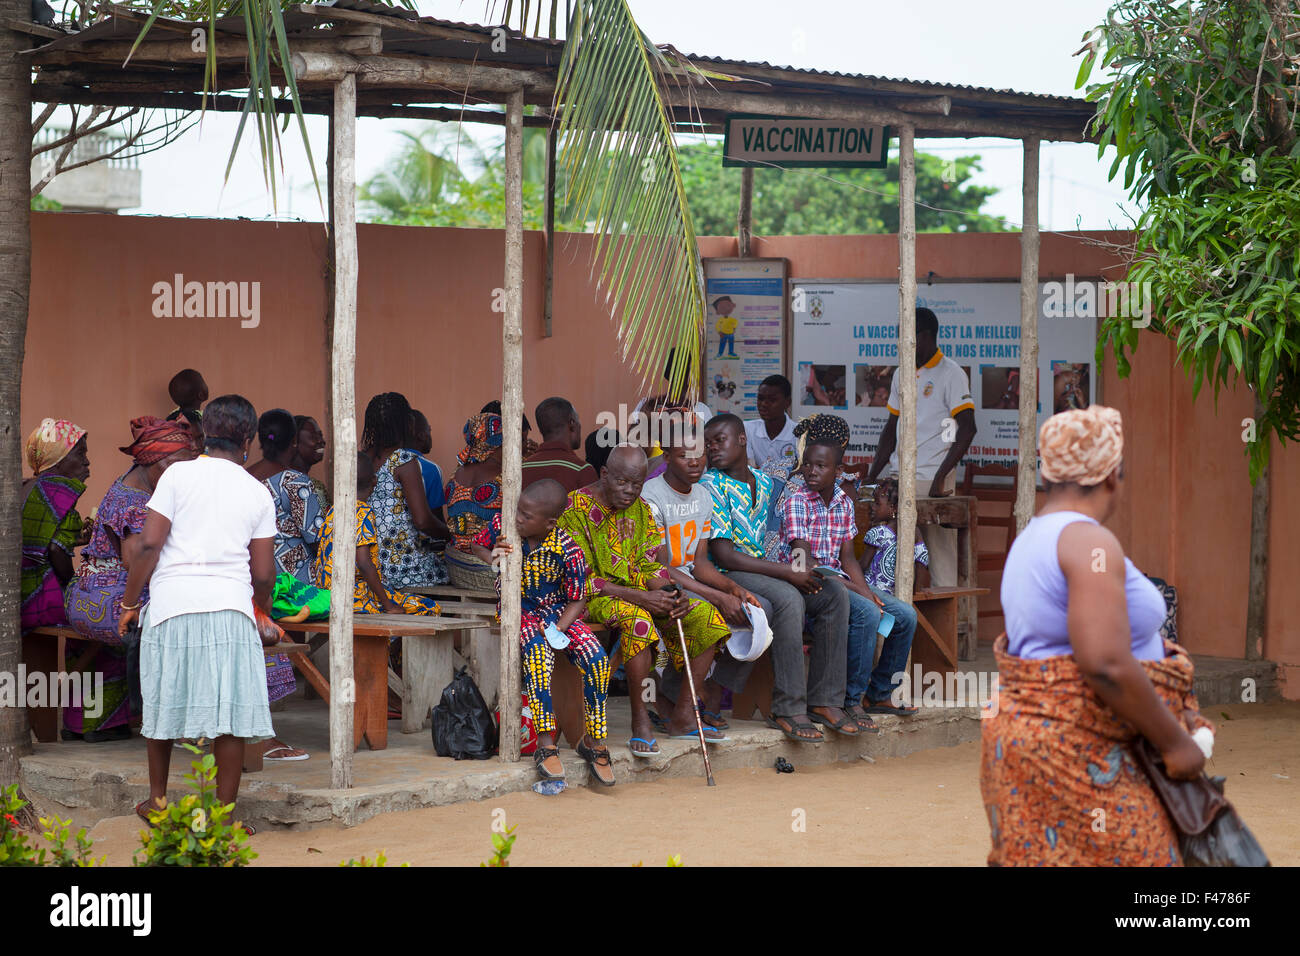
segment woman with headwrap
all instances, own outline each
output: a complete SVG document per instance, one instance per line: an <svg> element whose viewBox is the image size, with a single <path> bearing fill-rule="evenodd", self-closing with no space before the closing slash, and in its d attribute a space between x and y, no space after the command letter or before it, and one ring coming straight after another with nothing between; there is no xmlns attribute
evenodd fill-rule
<svg viewBox="0 0 1300 956"><path fill-rule="evenodd" d="M73 574L72 560L75 547L85 543L83 522L75 507L84 490L89 473L86 431L70 421L47 418L28 437L24 451L33 476L23 484L21 572L20 576L21 628L25 631L38 626L66 625L63 590Z"/></svg>
<svg viewBox="0 0 1300 956"><path fill-rule="evenodd" d="M467 420L463 430L466 446L458 455L460 465L448 483L445 496L448 503L448 526L454 548L447 551L447 566L452 582L459 587L484 590L495 588L495 575L491 567L469 552L469 547L480 530L490 525L494 516L501 511L501 467L503 451L503 435L500 415L481 413Z"/></svg>
<svg viewBox="0 0 1300 956"><path fill-rule="evenodd" d="M64 738L92 742L129 737L131 719L140 715L132 710L129 694L127 648L116 632L129 564L138 551L148 501L161 475L174 462L193 459L198 453L198 433L186 419L166 420L148 416L131 421L132 443L119 449L133 459L133 466L113 483L98 507L94 527L75 579L67 588L65 606L68 623L88 640L67 642L68 671L81 670L85 688L94 674L103 674L103 690L93 714L81 706L63 707Z"/></svg>
<svg viewBox="0 0 1300 956"><path fill-rule="evenodd" d="M380 579L385 588L398 592L448 583L448 572L440 549L447 536L447 526L438 510L431 509L418 454L411 449L411 407L402 393L390 392L377 395L368 403L365 414L361 450L369 455L375 467L375 482L369 500L374 517L374 530L377 537Z"/></svg>
<svg viewBox="0 0 1300 956"><path fill-rule="evenodd" d="M1160 592L1126 558L1117 538L1101 524L1113 514L1123 480L1121 416L1113 408L1096 406L1052 415L1039 432L1039 456L1048 500L1015 540L1006 560L1000 591L1007 631L994 643L1000 681L991 719L982 721L981 788L993 838L990 865L1181 865L1177 833L1143 770L1135 762L1130 747L1140 734L1160 752L1169 776L1183 780L1200 774L1206 756L1188 731L1212 728L1195 710L1192 663L1186 652L1159 636L1166 610Z"/></svg>

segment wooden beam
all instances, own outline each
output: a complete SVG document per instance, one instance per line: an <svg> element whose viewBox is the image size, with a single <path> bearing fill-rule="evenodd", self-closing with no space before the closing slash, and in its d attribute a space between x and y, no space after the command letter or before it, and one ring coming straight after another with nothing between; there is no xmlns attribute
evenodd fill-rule
<svg viewBox="0 0 1300 956"><path fill-rule="evenodd" d="M514 529L521 481L523 396L522 383L522 314L523 292L522 124L523 92L520 88L508 99L505 147L505 309L502 334L503 356L502 420L503 424L502 501L502 527ZM510 763L520 761L520 652L522 549L518 544L503 561L500 582L500 625L501 643L498 706L500 714L500 761Z"/></svg>
<svg viewBox="0 0 1300 956"><path fill-rule="evenodd" d="M329 667L331 688L330 721L331 787L345 790L353 785L353 705L356 695L353 673L353 587L355 572L355 519L357 450L355 396L356 320L358 265L356 222L356 175L355 152L356 118L356 84L353 76L343 76L335 86L332 163L334 282L334 329L331 366L332 384L333 503L335 520L331 594Z"/></svg>
<svg viewBox="0 0 1300 956"><path fill-rule="evenodd" d="M1270 538L1269 511L1271 492L1270 468L1266 465L1252 489L1249 552L1248 600L1247 609L1245 660L1258 660L1263 658L1263 643L1267 627L1267 605ZM1255 391L1254 422L1259 423L1266 410Z"/></svg>
<svg viewBox="0 0 1300 956"><path fill-rule="evenodd" d="M335 82L344 75L355 74L360 88L373 88L399 84L441 87L445 89L513 93L526 86L553 90L553 79L544 73L470 62L408 57L355 57L343 54L304 52L293 54L291 60L297 83Z"/></svg>
<svg viewBox="0 0 1300 956"><path fill-rule="evenodd" d="M916 397L916 253L914 129L908 125L898 128L899 146L899 304L898 373L901 405L897 431L899 498L897 538L904 554L910 552L916 533ZM914 584L914 562L898 561L896 569L896 597L905 603L910 603Z"/></svg>
<svg viewBox="0 0 1300 956"><path fill-rule="evenodd" d="M1038 225L1039 171L1039 140L1027 137L1023 142L1022 209L1020 297L1020 389L1018 425L1019 437L1019 452L1017 470L1017 492L1014 510L1017 534L1023 531L1035 512L1037 475L1038 370L1039 362L1038 335L1039 232Z"/></svg>
<svg viewBox="0 0 1300 956"><path fill-rule="evenodd" d="M553 330L553 295L555 240L555 178L558 129L554 122L548 119L549 126L546 144L546 155L544 213L545 257L543 318L544 322L544 337L551 337Z"/></svg>
<svg viewBox="0 0 1300 956"><path fill-rule="evenodd" d="M751 257L752 235L752 200L754 167L742 167L741 189L737 220L738 254L740 258L747 258Z"/></svg>
<svg viewBox="0 0 1300 956"><path fill-rule="evenodd" d="M203 63L208 57L210 49L218 60L246 61L249 54L248 41L242 37L219 33L214 47L197 49L192 39L145 40L132 52L134 40L104 40L77 48L52 50L44 53L35 51L30 60L35 64L77 64L89 61L121 64L136 63ZM381 37L371 36L289 38L290 51L358 55L375 55L382 51Z"/></svg>

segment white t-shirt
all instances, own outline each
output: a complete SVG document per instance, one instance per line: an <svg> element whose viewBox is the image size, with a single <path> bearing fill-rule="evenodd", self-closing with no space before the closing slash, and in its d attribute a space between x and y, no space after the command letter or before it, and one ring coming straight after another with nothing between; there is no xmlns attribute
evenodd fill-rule
<svg viewBox="0 0 1300 956"><path fill-rule="evenodd" d="M253 617L253 593L248 546L252 539L276 537L275 506L269 490L234 461L207 456L171 465L162 475L147 506L172 522L150 582L149 621L153 625L182 614L232 609Z"/></svg>
<svg viewBox="0 0 1300 956"><path fill-rule="evenodd" d="M784 460L786 464L794 463L797 453L797 440L794 434L795 421L787 413L783 428L775 439L769 438L765 422L761 418L744 422L747 441L749 463L756 468L761 468L769 461L775 458Z"/></svg>
<svg viewBox="0 0 1300 956"><path fill-rule="evenodd" d="M645 483L641 495L648 505L656 523L662 542L667 544L670 565L691 575L698 543L711 537L712 496L706 485L697 482L686 495L679 493L667 483L665 476L661 474Z"/></svg>
<svg viewBox="0 0 1300 956"><path fill-rule="evenodd" d="M944 441L944 419L955 417L961 411L974 408L967 377L962 367L937 350L930 361L917 369L917 442L916 477L920 480L931 480L947 455L952 441ZM890 414L898 415L901 405L898 368L892 378L888 407ZM890 459L887 475L898 475L898 451L897 446Z"/></svg>

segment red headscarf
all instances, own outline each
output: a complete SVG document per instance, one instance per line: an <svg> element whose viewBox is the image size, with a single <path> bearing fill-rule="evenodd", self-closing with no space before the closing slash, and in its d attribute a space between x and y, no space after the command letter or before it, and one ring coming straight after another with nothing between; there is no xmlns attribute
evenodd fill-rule
<svg viewBox="0 0 1300 956"><path fill-rule="evenodd" d="M130 422L133 438L132 444L121 448L122 452L132 456L137 465L147 466L158 462L175 453L183 451L199 451L199 441L194 427L184 419L169 421L152 416L143 416Z"/></svg>

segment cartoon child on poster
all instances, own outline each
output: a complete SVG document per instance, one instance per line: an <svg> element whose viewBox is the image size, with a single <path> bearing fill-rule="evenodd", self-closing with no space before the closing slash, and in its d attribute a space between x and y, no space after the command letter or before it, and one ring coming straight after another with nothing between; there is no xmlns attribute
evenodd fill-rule
<svg viewBox="0 0 1300 956"><path fill-rule="evenodd" d="M712 308L718 316L716 324L719 335L719 347L716 358L722 358L726 350L728 357L737 358L734 347L734 335L739 322L732 314L735 308L735 302L728 296L723 296L712 302Z"/></svg>

